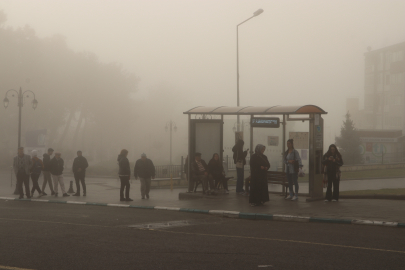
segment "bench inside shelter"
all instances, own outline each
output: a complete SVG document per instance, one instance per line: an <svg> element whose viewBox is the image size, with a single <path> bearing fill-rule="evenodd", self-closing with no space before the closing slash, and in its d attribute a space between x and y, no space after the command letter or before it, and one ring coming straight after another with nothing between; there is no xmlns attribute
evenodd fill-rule
<svg viewBox="0 0 405 270"><path fill-rule="evenodd" d="M273 171L268 171L267 174L267 179L268 183L273 184L278 184L282 186L283 188L283 194L285 189L285 196L289 195L288 194L288 183L287 176L285 172Z"/></svg>

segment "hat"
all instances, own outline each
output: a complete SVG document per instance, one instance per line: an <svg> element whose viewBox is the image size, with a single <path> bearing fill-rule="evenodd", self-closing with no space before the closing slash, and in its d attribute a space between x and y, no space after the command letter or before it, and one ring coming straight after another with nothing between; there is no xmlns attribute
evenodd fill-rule
<svg viewBox="0 0 405 270"><path fill-rule="evenodd" d="M202 154L198 152L197 153L196 151L195 156L201 156Z"/></svg>
<svg viewBox="0 0 405 270"><path fill-rule="evenodd" d="M52 151L53 153L54 149L52 148L48 148L48 152Z"/></svg>
<svg viewBox="0 0 405 270"><path fill-rule="evenodd" d="M146 157L146 155L147 154L143 153L142 152L141 157Z"/></svg>
<svg viewBox="0 0 405 270"><path fill-rule="evenodd" d="M31 152L32 156L36 157L38 153L37 150L32 150Z"/></svg>

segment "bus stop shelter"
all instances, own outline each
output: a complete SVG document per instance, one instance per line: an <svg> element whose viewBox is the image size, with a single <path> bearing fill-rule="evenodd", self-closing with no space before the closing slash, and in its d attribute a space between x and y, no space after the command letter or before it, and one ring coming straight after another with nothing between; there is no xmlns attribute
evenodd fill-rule
<svg viewBox="0 0 405 270"><path fill-rule="evenodd" d="M194 157L195 152L215 153L219 153L221 161L223 157L223 132L224 116L242 116L250 116L250 156L253 152L253 128L282 128L282 152L286 152L286 126L289 121L308 121L309 125L309 147L308 152L309 166L308 170L309 180L309 196L313 198L319 198L323 196L322 179L322 164L324 133L324 128L322 115L328 113L316 105L303 105L301 106L282 106L260 107L249 106L243 107L229 107L225 106L215 107L195 107L183 113L188 115L188 157ZM190 162L186 165L190 167ZM285 169L285 163L282 168ZM220 117L217 119L213 116Z"/></svg>

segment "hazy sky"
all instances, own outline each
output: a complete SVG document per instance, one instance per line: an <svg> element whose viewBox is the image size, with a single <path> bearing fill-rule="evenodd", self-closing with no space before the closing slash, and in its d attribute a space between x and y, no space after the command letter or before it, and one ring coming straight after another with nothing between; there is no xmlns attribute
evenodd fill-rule
<svg viewBox="0 0 405 270"><path fill-rule="evenodd" d="M240 83L241 105L282 105L315 104L329 112L326 126L334 125L339 130L341 119L345 112L345 98L353 96L363 97L364 54L368 45L374 49L405 41L405 0L331 1L324 0L312 1L246 1L226 0L207 1L151 0L135 1L67 0L63 1L51 0L0 0L0 7L8 16L7 26L18 27L27 24L34 28L41 38L59 33L66 37L70 47L77 51L90 51L96 53L103 62L120 62L128 71L136 73L140 80L140 96L145 95L150 87L165 83L190 96L191 102L177 104L183 111L195 106L236 105L236 25L251 16L254 11L261 7L265 12L240 26L239 33L240 55Z"/></svg>

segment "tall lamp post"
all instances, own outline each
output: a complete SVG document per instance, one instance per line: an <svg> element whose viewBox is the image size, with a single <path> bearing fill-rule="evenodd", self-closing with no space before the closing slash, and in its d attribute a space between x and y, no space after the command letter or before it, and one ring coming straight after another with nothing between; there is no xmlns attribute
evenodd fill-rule
<svg viewBox="0 0 405 270"><path fill-rule="evenodd" d="M5 95L5 97L3 101L4 107L7 109L9 102L8 96L11 91L11 97L15 97L16 94L19 110L18 136L18 148L21 147L21 126L22 108L24 104L24 95L27 94L25 98L30 98L29 93L32 93L33 96L32 107L35 110L38 104L38 102L35 97L35 93L29 90L27 90L23 92L22 91L21 86L19 90L20 91L17 91L13 89L8 90ZM15 195L19 194L16 184L16 188L14 192Z"/></svg>
<svg viewBox="0 0 405 270"><path fill-rule="evenodd" d="M172 164L172 133L173 129L176 133L177 130L177 127L175 122L171 120L167 122L165 127L165 131L168 132L169 130L170 134L170 167Z"/></svg>
<svg viewBox="0 0 405 270"><path fill-rule="evenodd" d="M250 17L237 25L237 104L238 108L240 106L239 89L239 54L238 35L238 30L240 25L257 16L261 14L265 10L261 9L259 9L252 14L254 15ZM237 131L240 131L240 117L241 116L237 115Z"/></svg>
<svg viewBox="0 0 405 270"><path fill-rule="evenodd" d="M38 104L38 102L35 97L35 93L30 90L27 90L23 92L22 91L21 86L19 90L20 91L17 91L13 89L8 90L5 95L5 97L3 101L4 107L7 108L9 104L9 101L8 96L11 91L11 97L17 97L19 110L19 114L18 135L18 148L21 147L21 126L22 108L24 104L24 99L24 95L26 95L25 97L28 98L30 97L29 93L33 94L32 108L35 110Z"/></svg>

